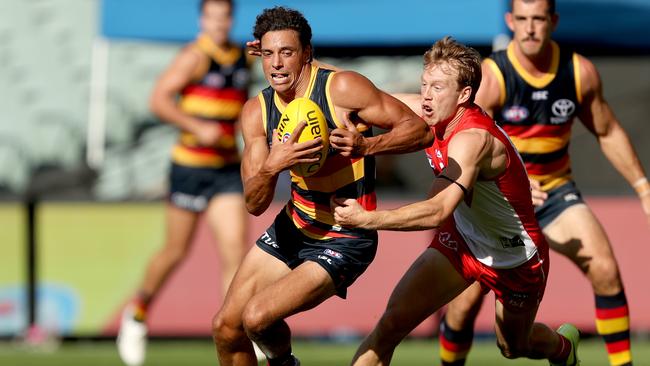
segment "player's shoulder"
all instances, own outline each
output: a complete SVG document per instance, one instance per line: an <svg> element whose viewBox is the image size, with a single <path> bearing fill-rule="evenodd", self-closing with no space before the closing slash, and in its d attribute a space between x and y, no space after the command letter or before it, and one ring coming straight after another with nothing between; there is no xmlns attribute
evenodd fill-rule
<svg viewBox="0 0 650 366"><path fill-rule="evenodd" d="M245 103L242 109L242 114L257 114L261 115L262 113L262 105L260 101L259 94L248 99Z"/></svg>
<svg viewBox="0 0 650 366"><path fill-rule="evenodd" d="M581 54L575 53L574 56L574 67L577 71L576 74L580 79L580 84L582 87L582 91L583 97L586 97L601 90L602 86L600 76L596 66L591 60Z"/></svg>
<svg viewBox="0 0 650 366"><path fill-rule="evenodd" d="M370 80L364 76L357 72L348 70L338 71L333 73L330 85L331 90L334 90L338 92L354 92L355 88L366 86L374 86Z"/></svg>

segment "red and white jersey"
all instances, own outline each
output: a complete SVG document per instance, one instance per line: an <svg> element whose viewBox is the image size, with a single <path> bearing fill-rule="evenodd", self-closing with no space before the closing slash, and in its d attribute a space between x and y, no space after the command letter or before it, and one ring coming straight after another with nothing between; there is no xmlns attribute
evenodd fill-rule
<svg viewBox="0 0 650 366"><path fill-rule="evenodd" d="M496 268L511 268L523 264L535 255L538 250L547 249L547 244L535 217L529 182L523 161L505 133L490 117L477 106L473 106L465 111L454 131L444 140L436 140L433 145L425 150L430 164L437 177L447 166L447 150L449 142L460 131L470 129L481 129L486 130L505 145L507 157L507 166L503 173L494 178L487 180L479 177L473 188L464 202L459 204L453 215L456 228L463 237L474 256L485 265Z"/></svg>

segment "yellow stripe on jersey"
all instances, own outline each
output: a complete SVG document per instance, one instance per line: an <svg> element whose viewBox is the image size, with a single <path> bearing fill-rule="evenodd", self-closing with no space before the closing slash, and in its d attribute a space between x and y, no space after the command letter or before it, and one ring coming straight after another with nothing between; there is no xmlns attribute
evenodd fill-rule
<svg viewBox="0 0 650 366"><path fill-rule="evenodd" d="M333 238L333 237L326 235L314 233L310 231L306 228L301 227L301 223L295 219L292 215L288 205L286 206L285 207L285 212L288 216L293 222L296 228L304 235L312 239L317 240L325 240Z"/></svg>
<svg viewBox="0 0 650 366"><path fill-rule="evenodd" d="M227 120L236 119L239 115L243 106L240 101L216 100L196 95L186 95L180 98L179 107L186 113L206 118Z"/></svg>
<svg viewBox="0 0 650 366"><path fill-rule="evenodd" d="M554 172L550 174L541 175L529 174L529 178L534 179L541 182L541 189L545 191L558 187L568 182L572 179L570 172L570 160L567 160L564 166Z"/></svg>
<svg viewBox="0 0 650 366"><path fill-rule="evenodd" d="M495 61L487 57L484 61L490 68L497 79L499 86L500 93L499 98L499 107L502 107L504 105L506 98L506 89L504 77L501 71Z"/></svg>
<svg viewBox="0 0 650 366"><path fill-rule="evenodd" d="M330 225L335 225L337 224L334 219L332 213L328 211L320 210L310 207L304 205L300 202L296 200L291 200L296 209L306 214L310 217L321 223L324 223Z"/></svg>
<svg viewBox="0 0 650 366"><path fill-rule="evenodd" d="M360 159L351 165L346 165L339 170L327 176L321 177L302 177L292 174L292 181L296 183L301 189L323 192L333 192L340 188L356 181L364 177L365 171L364 159Z"/></svg>
<svg viewBox="0 0 650 366"><path fill-rule="evenodd" d="M611 354L608 355L610 365L617 366L631 364L632 360L631 351L629 350Z"/></svg>
<svg viewBox="0 0 650 366"><path fill-rule="evenodd" d="M198 38L196 42L197 47L207 54L209 56L217 63L221 65L228 66L233 64L239 59L241 55L241 51L238 47L232 46L227 50L225 51L219 47L206 35L202 33Z"/></svg>
<svg viewBox="0 0 650 366"><path fill-rule="evenodd" d="M582 103L581 78L580 80L581 72L580 67L579 58L577 53L573 53L572 60L573 58L574 74L575 86L578 104Z"/></svg>
<svg viewBox="0 0 650 366"><path fill-rule="evenodd" d="M596 319L596 325L598 333L602 335L607 335L625 331L629 330L629 317L622 317L620 318L610 319L608 320Z"/></svg>
<svg viewBox="0 0 650 366"><path fill-rule="evenodd" d="M219 167L223 166L227 163L234 163L240 160L235 154L228 160L221 156L217 155L211 155L195 153L179 145L175 145L172 151L172 160L181 165L192 167Z"/></svg>
<svg viewBox="0 0 650 366"><path fill-rule="evenodd" d="M544 137L522 138L514 136L510 136L511 141L512 141L517 149L520 153L541 154L557 151L565 147L569 143L571 135L570 131L561 136L555 137Z"/></svg>
<svg viewBox="0 0 650 366"><path fill-rule="evenodd" d="M258 98L261 109L262 115L262 120L265 133L267 130L267 118L266 103L263 95L261 92L258 94Z"/></svg>
<svg viewBox="0 0 650 366"><path fill-rule="evenodd" d="M554 78L556 76L559 64L560 54L559 46L555 42L551 42L552 52L552 58L550 67L548 72L539 77L537 77L531 74L523 67L514 54L514 43L512 42L508 45L507 52L507 56L510 61L517 72L528 84L538 89L546 87Z"/></svg>

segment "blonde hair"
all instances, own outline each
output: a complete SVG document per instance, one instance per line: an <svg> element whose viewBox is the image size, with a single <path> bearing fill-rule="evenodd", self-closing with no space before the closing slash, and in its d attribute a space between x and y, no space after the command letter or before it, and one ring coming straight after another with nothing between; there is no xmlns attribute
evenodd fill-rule
<svg viewBox="0 0 650 366"><path fill-rule="evenodd" d="M481 71L481 55L474 49L464 45L447 36L434 44L424 55L424 68L445 63L458 71L457 81L461 89L468 85L472 89L469 102L473 102L481 81L482 74Z"/></svg>

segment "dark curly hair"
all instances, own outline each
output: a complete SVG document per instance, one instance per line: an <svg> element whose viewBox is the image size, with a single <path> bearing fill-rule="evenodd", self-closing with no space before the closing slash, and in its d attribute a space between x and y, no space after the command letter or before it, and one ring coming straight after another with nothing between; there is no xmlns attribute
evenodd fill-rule
<svg viewBox="0 0 650 366"><path fill-rule="evenodd" d="M283 30L293 30L297 32L303 49L311 46L312 31L310 25L302 14L296 10L279 6L275 6L277 7L264 9L262 13L257 16L253 31L254 38L260 40L267 32Z"/></svg>

